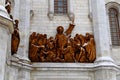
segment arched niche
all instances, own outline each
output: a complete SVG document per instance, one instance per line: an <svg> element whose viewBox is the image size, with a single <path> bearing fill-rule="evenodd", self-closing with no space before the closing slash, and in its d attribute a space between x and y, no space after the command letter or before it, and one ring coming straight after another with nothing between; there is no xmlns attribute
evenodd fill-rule
<svg viewBox="0 0 120 80"><path fill-rule="evenodd" d="M109 14L110 16L109 10L112 9L116 10L117 12L118 23L119 27L118 25L119 29L120 29L120 4L116 2L108 2L106 5L106 10L108 19L108 23L109 27L108 26L109 30L110 36L111 41L110 39L111 43L112 48L113 47L116 46L112 44L112 40L113 42L112 37L113 39L112 34L110 28L111 24L110 26L110 22L109 19L110 21ZM120 30L118 32L118 37L120 34L119 35L120 31ZM120 45L120 42L119 43ZM118 46L119 46L119 45L118 44Z"/></svg>

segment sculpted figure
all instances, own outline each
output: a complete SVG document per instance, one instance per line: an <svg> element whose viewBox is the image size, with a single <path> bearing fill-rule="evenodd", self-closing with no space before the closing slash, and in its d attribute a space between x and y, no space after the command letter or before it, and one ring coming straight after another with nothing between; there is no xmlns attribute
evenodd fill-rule
<svg viewBox="0 0 120 80"><path fill-rule="evenodd" d="M79 36L79 38L81 46L84 45L85 41L86 43L85 39L85 35L84 37L81 33Z"/></svg>
<svg viewBox="0 0 120 80"><path fill-rule="evenodd" d="M42 34L37 33L37 44L38 46L42 46L43 42L43 38L44 38Z"/></svg>
<svg viewBox="0 0 120 80"><path fill-rule="evenodd" d="M50 50L46 52L46 56L45 61L48 62L54 62L56 57L56 55L52 50L51 52Z"/></svg>
<svg viewBox="0 0 120 80"><path fill-rule="evenodd" d="M89 61L90 62L94 62L94 61L96 58L96 52L95 45L94 36L92 34L88 33L87 32L85 37L87 42L86 41L86 45L84 45L84 47L87 53L87 57Z"/></svg>
<svg viewBox="0 0 120 80"><path fill-rule="evenodd" d="M75 46L74 39L73 38L69 38L69 41L68 41L74 50L74 44Z"/></svg>
<svg viewBox="0 0 120 80"><path fill-rule="evenodd" d="M37 37L37 45L41 47L44 47L45 48L47 41L47 35L46 34L42 35L44 34L39 34L38 32Z"/></svg>
<svg viewBox="0 0 120 80"><path fill-rule="evenodd" d="M46 44L47 49L51 49L51 50L55 49L55 42L53 37L50 37L47 41L47 46Z"/></svg>
<svg viewBox="0 0 120 80"><path fill-rule="evenodd" d="M80 43L79 36L77 33L76 36L74 38L74 48L75 58L78 63L79 59L80 49L79 49L81 45Z"/></svg>
<svg viewBox="0 0 120 80"><path fill-rule="evenodd" d="M69 28L65 31L66 35L70 35L75 26L74 24L69 24Z"/></svg>
<svg viewBox="0 0 120 80"><path fill-rule="evenodd" d="M38 53L39 48L40 47L34 44L31 44L30 50L29 53L29 57L32 63L33 62L39 62L40 61Z"/></svg>
<svg viewBox="0 0 120 80"><path fill-rule="evenodd" d="M30 38L29 43L29 57L32 62L36 62L43 61L41 62L45 61L44 56L45 56L44 52L45 46L47 39L47 35L45 35L37 33L37 35L34 31L30 36L29 40Z"/></svg>
<svg viewBox="0 0 120 80"><path fill-rule="evenodd" d="M12 34L11 45L11 51L12 55L17 53L18 47L20 42L20 38L18 26L19 21L17 20L15 20L14 31Z"/></svg>
<svg viewBox="0 0 120 80"><path fill-rule="evenodd" d="M87 32L85 36L86 42L90 41L90 38L94 38L94 36L92 34L88 33Z"/></svg>
<svg viewBox="0 0 120 80"><path fill-rule="evenodd" d="M80 50L79 58L78 62L79 62L83 63L88 62L87 54L86 53L85 49L81 47Z"/></svg>
<svg viewBox="0 0 120 80"><path fill-rule="evenodd" d="M45 51L43 50L41 50L39 56L40 62L45 62L46 61L45 58Z"/></svg>
<svg viewBox="0 0 120 80"><path fill-rule="evenodd" d="M63 52L64 48L67 44L67 37L63 34L64 28L61 26L60 25L57 29L57 33L55 39L56 46L57 52L57 57L63 58Z"/></svg>
<svg viewBox="0 0 120 80"><path fill-rule="evenodd" d="M89 61L90 62L94 62L96 58L96 54L95 43L94 38L90 38L90 40L86 46L85 47L87 53L87 57Z"/></svg>
<svg viewBox="0 0 120 80"><path fill-rule="evenodd" d="M47 34L44 34L43 37L43 45L46 46L47 42Z"/></svg>
<svg viewBox="0 0 120 80"><path fill-rule="evenodd" d="M67 62L75 62L74 52L72 47L70 43L68 43L67 48L64 49L64 61Z"/></svg>
<svg viewBox="0 0 120 80"><path fill-rule="evenodd" d="M74 41L75 45L80 46L81 44L81 43L79 39L79 34L76 34L74 38Z"/></svg>
<svg viewBox="0 0 120 80"><path fill-rule="evenodd" d="M9 15L11 12L11 2L8 0L6 2L6 3L5 7Z"/></svg>
<svg viewBox="0 0 120 80"><path fill-rule="evenodd" d="M55 44L53 37L50 37L47 41L47 45L46 46L47 52L45 54L46 56L45 61L48 62L54 62L56 57Z"/></svg>
<svg viewBox="0 0 120 80"><path fill-rule="evenodd" d="M46 58L46 51L45 47L40 47L39 45L39 48L37 52L37 57L39 57L39 62L45 62L46 61L45 56Z"/></svg>
<svg viewBox="0 0 120 80"><path fill-rule="evenodd" d="M5 8L10 16L11 19L13 19L12 15L11 14L11 2L8 0L7 0L5 4Z"/></svg>
<svg viewBox="0 0 120 80"><path fill-rule="evenodd" d="M37 35L36 36L36 32L34 32L30 35L29 40L29 44L34 44L35 44ZM29 46L30 46L31 45L29 45Z"/></svg>
<svg viewBox="0 0 120 80"><path fill-rule="evenodd" d="M29 57L32 62L39 62L40 61L38 53L39 49L38 43L37 38L38 40L38 34L35 33L37 32L33 32L30 37L29 40L30 38L29 47Z"/></svg>

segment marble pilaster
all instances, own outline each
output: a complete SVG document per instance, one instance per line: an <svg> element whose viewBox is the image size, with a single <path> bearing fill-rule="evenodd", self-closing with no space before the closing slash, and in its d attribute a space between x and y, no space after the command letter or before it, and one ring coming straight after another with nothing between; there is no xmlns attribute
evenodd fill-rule
<svg viewBox="0 0 120 80"><path fill-rule="evenodd" d="M50 20L53 20L54 14L54 0L48 0L49 4L49 9L48 16Z"/></svg>
<svg viewBox="0 0 120 80"><path fill-rule="evenodd" d="M20 0L20 6L21 4L20 9L19 11L22 13L19 13L19 17L20 25L19 23L20 37L20 43L18 51L17 56L20 60L26 63L27 62L29 62L28 55L29 40L29 34L30 20L30 0Z"/></svg>
<svg viewBox="0 0 120 80"><path fill-rule="evenodd" d="M96 43L97 59L96 61L105 60L111 61L112 62L113 61L110 55L110 51L111 53L110 48L110 41L109 36L108 25L106 13L105 5L105 1L103 0L92 0L92 9L93 21L94 35Z"/></svg>
<svg viewBox="0 0 120 80"><path fill-rule="evenodd" d="M106 17L105 1L103 0L92 0L92 13L94 30L94 34L96 45L96 55L97 57L95 63L95 80L116 80L116 73L118 68L114 63L113 59L111 58L110 51L111 53L110 48L110 41L108 28L107 15Z"/></svg>
<svg viewBox="0 0 120 80"><path fill-rule="evenodd" d="M10 35L13 31L13 25L12 21L0 15L0 80L5 80L5 77L6 73L5 75L6 71L6 60L7 62L6 58L8 54L8 47L9 43L8 42L10 41L8 41L10 37Z"/></svg>

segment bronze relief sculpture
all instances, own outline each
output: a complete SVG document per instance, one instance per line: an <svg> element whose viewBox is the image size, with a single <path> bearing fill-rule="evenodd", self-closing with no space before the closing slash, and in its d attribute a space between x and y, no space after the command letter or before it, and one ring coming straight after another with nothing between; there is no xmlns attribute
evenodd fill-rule
<svg viewBox="0 0 120 80"><path fill-rule="evenodd" d="M8 13L10 18L13 19L13 16L11 14L11 2L8 0L6 0L5 5L5 9L6 9Z"/></svg>
<svg viewBox="0 0 120 80"><path fill-rule="evenodd" d="M45 34L41 34L34 32L30 35L29 42L29 58L31 61L32 62L73 62L88 63L92 63L94 62L96 58L96 54L95 45L94 36L92 34L88 33L87 32L85 36L81 34L76 34L72 39L70 35L75 25L71 24L70 24L68 29L67 29L64 34L64 28L62 26L58 26L57 29L57 33L54 39L54 37L47 38L47 35Z"/></svg>
<svg viewBox="0 0 120 80"><path fill-rule="evenodd" d="M60 25L57 29L57 33L55 38L55 42L57 54L57 58L58 57L62 59L63 58L63 54L64 48L67 44L67 37L63 34L64 28L61 26Z"/></svg>
<svg viewBox="0 0 120 80"><path fill-rule="evenodd" d="M14 28L14 32L12 33L11 44L11 53L12 55L17 54L18 47L20 42L20 38L18 26L19 22L18 20L15 20Z"/></svg>

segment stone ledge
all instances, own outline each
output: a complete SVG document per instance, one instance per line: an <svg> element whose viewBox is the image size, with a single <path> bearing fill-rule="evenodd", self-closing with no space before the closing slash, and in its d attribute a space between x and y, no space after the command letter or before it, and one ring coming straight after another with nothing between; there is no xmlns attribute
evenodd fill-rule
<svg viewBox="0 0 120 80"><path fill-rule="evenodd" d="M68 68L77 67L82 67L80 68L85 67L83 68L88 67L93 67L94 65L94 63L33 63L33 65L32 63L33 67L39 67L37 68L42 67L40 68L45 67L43 68L48 67L50 67L55 68L53 67L57 68L55 67L62 68L60 67L64 68Z"/></svg>
<svg viewBox="0 0 120 80"><path fill-rule="evenodd" d="M0 15L6 18L10 18L9 17L8 13L4 6L0 5Z"/></svg>
<svg viewBox="0 0 120 80"><path fill-rule="evenodd" d="M8 65L9 66L14 66L25 69L30 70L32 69L32 65L18 61L14 61L12 59Z"/></svg>
<svg viewBox="0 0 120 80"><path fill-rule="evenodd" d="M102 69L100 68L105 69L109 69L120 70L120 67L116 65L111 63L111 64L107 62L104 62L100 64L92 63L33 63L32 66L33 70L49 70L47 69L52 70L80 70L89 71L93 71L97 69Z"/></svg>
<svg viewBox="0 0 120 80"><path fill-rule="evenodd" d="M13 66L24 69L28 70L32 70L32 64L31 66L30 62L25 62L21 60L17 57L14 55L15 56L11 56L9 59L9 60L6 61L6 64L9 66Z"/></svg>
<svg viewBox="0 0 120 80"><path fill-rule="evenodd" d="M33 70L49 70L47 69L55 71L53 70L77 70L75 71L80 70L84 70L85 72L85 70L89 71L93 70L94 66L94 64L92 63L34 63L32 64Z"/></svg>
<svg viewBox="0 0 120 80"><path fill-rule="evenodd" d="M8 28L11 34L14 30L13 25L13 21L0 15L0 25L3 25L1 26L0 27L7 28Z"/></svg>

